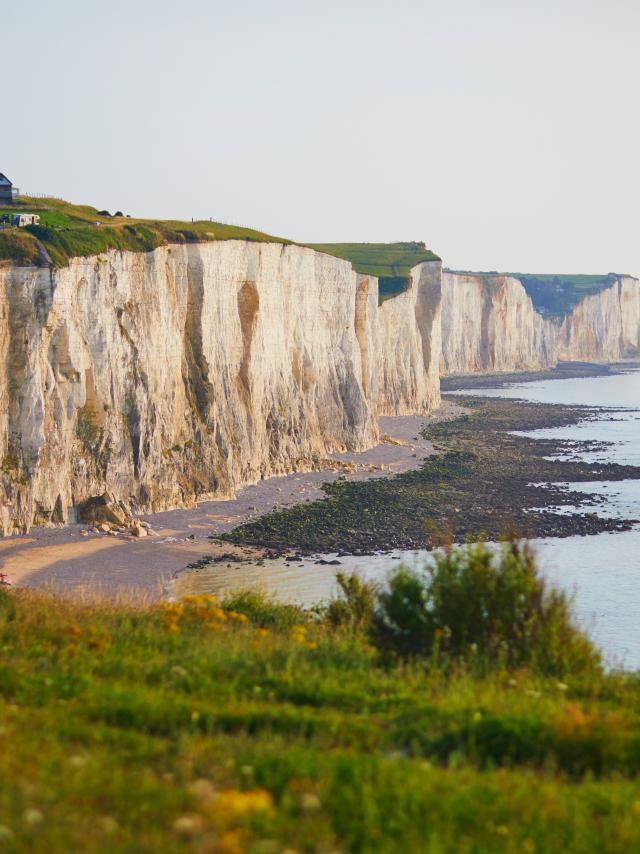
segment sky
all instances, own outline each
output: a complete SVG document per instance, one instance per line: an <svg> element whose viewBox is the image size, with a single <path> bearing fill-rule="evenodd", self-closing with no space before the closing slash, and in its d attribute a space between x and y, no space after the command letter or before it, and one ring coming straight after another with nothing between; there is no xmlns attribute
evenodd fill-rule
<svg viewBox="0 0 640 854"><path fill-rule="evenodd" d="M625 272L640 275L640 0L395 0L269 0L168 2L164 0L0 0L3 75L0 120L0 168L24 191L50 194L137 216L186 219L207 218L249 226L304 242L423 240L452 268L531 272Z"/></svg>

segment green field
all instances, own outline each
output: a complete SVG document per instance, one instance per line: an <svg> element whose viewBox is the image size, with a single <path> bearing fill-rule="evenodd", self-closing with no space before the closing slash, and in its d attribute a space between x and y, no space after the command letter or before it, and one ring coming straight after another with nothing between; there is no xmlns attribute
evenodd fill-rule
<svg viewBox="0 0 640 854"><path fill-rule="evenodd" d="M383 300L401 293L408 287L410 269L421 262L439 260L438 256L426 248L425 244L420 242L400 242L391 244L359 243L309 244L312 248L350 261L357 272L378 277L380 299Z"/></svg>
<svg viewBox="0 0 640 854"><path fill-rule="evenodd" d="M430 653L410 659L386 656L367 627L364 591L357 587L345 604L321 615L271 604L253 593L219 605L207 596L146 608L72 602L29 591L0 592L0 848L4 854L88 852L275 852L423 852L464 854L640 851L640 684L636 676L603 673L595 658L583 668L572 658L543 666L509 658L523 637L500 638L493 629L481 645L447 658L457 631L471 629L484 607L482 595L463 595L457 629L436 629ZM547 609L547 635L557 657L574 643ZM505 614L514 561L492 599ZM485 595L496 581L479 566ZM413 638L426 636L413 607ZM531 616L524 615L520 626L530 626Z"/></svg>

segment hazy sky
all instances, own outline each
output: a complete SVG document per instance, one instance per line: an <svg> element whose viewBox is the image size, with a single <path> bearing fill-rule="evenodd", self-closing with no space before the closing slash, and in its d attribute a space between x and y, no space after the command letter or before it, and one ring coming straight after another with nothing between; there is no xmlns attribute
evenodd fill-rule
<svg viewBox="0 0 640 854"><path fill-rule="evenodd" d="M0 167L24 190L58 195L139 216L214 218L252 226L301 241L359 241L424 240L452 267L531 271L640 273L640 0L441 0L378 2L374 0L269 0L236 2L209 0L0 0L3 72L0 129Z"/></svg>

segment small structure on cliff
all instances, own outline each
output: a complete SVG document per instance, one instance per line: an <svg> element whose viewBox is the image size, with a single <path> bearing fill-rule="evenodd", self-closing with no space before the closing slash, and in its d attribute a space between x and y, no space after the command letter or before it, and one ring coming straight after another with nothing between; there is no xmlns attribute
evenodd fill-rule
<svg viewBox="0 0 640 854"><path fill-rule="evenodd" d="M19 196L19 192L18 188L14 187L10 179L7 178L4 174L0 173L0 204L12 204L13 200Z"/></svg>
<svg viewBox="0 0 640 854"><path fill-rule="evenodd" d="M21 214L14 214L12 217L12 225L19 228L32 225L38 225L40 221L40 217L36 214L25 213Z"/></svg>

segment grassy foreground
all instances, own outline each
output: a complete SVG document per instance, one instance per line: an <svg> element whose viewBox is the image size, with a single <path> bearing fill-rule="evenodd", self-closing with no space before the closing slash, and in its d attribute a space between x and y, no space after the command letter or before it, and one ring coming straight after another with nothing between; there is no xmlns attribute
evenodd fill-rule
<svg viewBox="0 0 640 854"><path fill-rule="evenodd" d="M475 668L472 662L445 667L435 653L431 661L381 660L357 624L332 620L244 595L222 607L206 596L152 608L75 603L25 591L0 591L0 848L3 852L136 851L258 852L611 852L640 850L640 686L635 676L606 675L597 667L580 676L544 677L526 669Z"/></svg>

